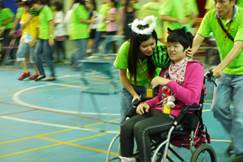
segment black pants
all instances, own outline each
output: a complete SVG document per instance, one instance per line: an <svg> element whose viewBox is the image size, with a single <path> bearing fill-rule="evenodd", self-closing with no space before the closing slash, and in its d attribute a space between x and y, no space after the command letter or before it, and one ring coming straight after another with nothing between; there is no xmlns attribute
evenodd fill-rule
<svg viewBox="0 0 243 162"><path fill-rule="evenodd" d="M161 111L157 110L153 110L143 115L136 115L131 118L127 120L121 125L120 136L121 156L126 157L132 157L133 153L134 143L134 138L135 138L137 145L139 153L139 160L142 162L150 162L151 160L151 136L167 131L168 131L172 124L173 119L168 115L162 113Z"/></svg>

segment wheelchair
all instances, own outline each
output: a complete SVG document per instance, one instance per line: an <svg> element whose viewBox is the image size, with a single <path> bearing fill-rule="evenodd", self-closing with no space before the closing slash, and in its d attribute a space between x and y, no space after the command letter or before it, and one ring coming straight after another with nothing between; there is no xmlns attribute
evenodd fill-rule
<svg viewBox="0 0 243 162"><path fill-rule="evenodd" d="M210 145L211 141L210 136L207 131L207 129L203 122L202 117L202 113L205 94L205 88L203 88L201 92L201 96L199 104L196 104L187 106L182 110L180 115L176 118L174 120L168 132L164 132L155 136L151 138L151 147L152 153L151 162L164 162L168 161L170 162L174 162L171 157L175 158L176 157L179 161L184 162L189 161L184 159L181 155L175 151L174 147L184 148L191 151L191 155L190 162L216 162L217 160L216 155L214 149ZM118 152L116 153L112 152L114 145L118 143L119 139L119 133L113 137L109 145L107 152L106 158L106 162L116 161L120 161L118 156L119 152L119 145L118 148ZM211 71L205 75L204 84L206 80L211 82L217 86L212 75ZM134 156L138 162L139 161L138 152L134 152ZM128 116L131 117L131 114L135 111L132 109ZM136 103L136 105L140 103Z"/></svg>

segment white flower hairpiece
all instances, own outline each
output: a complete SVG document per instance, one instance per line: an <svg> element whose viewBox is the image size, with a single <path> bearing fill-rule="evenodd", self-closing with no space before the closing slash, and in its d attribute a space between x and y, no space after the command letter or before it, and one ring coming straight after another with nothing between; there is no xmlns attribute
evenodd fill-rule
<svg viewBox="0 0 243 162"><path fill-rule="evenodd" d="M132 31L138 34L145 35L150 35L154 30L156 26L156 18L153 16L146 16L145 18L141 20L137 19L136 19L132 22L131 27ZM143 26L147 25L149 26L143 29L139 29L138 27L139 25Z"/></svg>

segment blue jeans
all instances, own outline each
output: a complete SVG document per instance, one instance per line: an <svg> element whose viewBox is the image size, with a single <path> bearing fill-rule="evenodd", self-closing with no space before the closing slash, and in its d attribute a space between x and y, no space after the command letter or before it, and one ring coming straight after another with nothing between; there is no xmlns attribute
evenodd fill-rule
<svg viewBox="0 0 243 162"><path fill-rule="evenodd" d="M45 61L47 64L50 70L51 76L51 77L55 77L55 72L54 68L52 47L49 45L48 40L43 40L39 39L36 45L35 53L37 57L37 66L40 73L40 75L44 75L45 77L45 73L43 65L43 61Z"/></svg>
<svg viewBox="0 0 243 162"><path fill-rule="evenodd" d="M29 57L30 63L34 64L35 62L36 64L36 57L34 49L35 51L35 47L31 47L28 43L20 42L19 47L18 45L17 55L16 53L17 57L16 61L23 61L27 58Z"/></svg>
<svg viewBox="0 0 243 162"><path fill-rule="evenodd" d="M214 114L215 118L217 118L223 126L226 131L231 137L234 145L235 153L238 154L243 153L243 99L243 75L228 75L224 74L218 79L217 80L217 85L219 85L215 88L214 93L212 105L212 110Z"/></svg>
<svg viewBox="0 0 243 162"><path fill-rule="evenodd" d="M73 55L72 56L73 61L72 59L72 61L75 67L79 67L79 63L80 65L79 61L83 59L84 59L86 53L87 43L87 39L76 39L78 40L73 40L75 44L77 49Z"/></svg>

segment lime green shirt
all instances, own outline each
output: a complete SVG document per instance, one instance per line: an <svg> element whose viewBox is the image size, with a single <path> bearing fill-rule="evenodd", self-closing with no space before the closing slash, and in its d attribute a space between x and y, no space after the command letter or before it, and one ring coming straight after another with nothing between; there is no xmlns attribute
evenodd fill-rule
<svg viewBox="0 0 243 162"><path fill-rule="evenodd" d="M39 34L38 38L41 39L48 40L50 35L49 32L49 22L53 20L53 13L50 7L49 7L45 5L42 9L39 15Z"/></svg>
<svg viewBox="0 0 243 162"><path fill-rule="evenodd" d="M221 28L216 18L216 10L212 10L207 13L203 19L198 31L198 34L204 37L208 37L212 32L216 41L219 51L220 55L220 59L223 60L233 47L234 43L234 42L229 39ZM236 7L236 11L232 21L231 26L229 21L222 20L223 25L225 26L225 29L228 29L230 24L230 26L229 33L234 37L234 41L243 41L243 23L242 19L243 15L243 9L241 8ZM225 68L224 73L232 75L239 75L243 74L243 51L242 49L239 55Z"/></svg>
<svg viewBox="0 0 243 162"><path fill-rule="evenodd" d="M149 2L145 4L141 7L140 13L139 11L139 16L140 18L144 18L144 17L152 15L156 17L157 18L156 21L156 30L155 28L158 38L161 38L162 36L163 28L163 24L161 20L160 19L160 2Z"/></svg>
<svg viewBox="0 0 243 162"><path fill-rule="evenodd" d="M127 70L127 76L131 84L135 85L140 86L145 86L149 85L150 81L146 74L148 73L147 60L147 59L141 60L143 59L139 59L139 60L137 63L137 72L136 78L137 76L137 80L136 85L135 83L133 79L132 79L128 70L128 53L130 45L130 43L129 41L125 41L121 46L119 50L116 58L114 62L114 66L116 69ZM156 67L164 68L168 66L170 61L168 56L167 51L165 47L162 43L158 42L152 57Z"/></svg>
<svg viewBox="0 0 243 162"><path fill-rule="evenodd" d="M103 4L100 6L99 13L100 22L97 28L97 31L101 32L105 32L106 30L106 25L107 27L105 19L107 15L109 10L110 10L110 8L108 4Z"/></svg>
<svg viewBox="0 0 243 162"><path fill-rule="evenodd" d="M16 18L19 19L21 18L24 13L25 10L24 7L19 7L17 10L16 14Z"/></svg>
<svg viewBox="0 0 243 162"><path fill-rule="evenodd" d="M238 0L237 2L237 6L241 7L242 9L243 7L243 0Z"/></svg>
<svg viewBox="0 0 243 162"><path fill-rule="evenodd" d="M71 40L81 39L85 39L89 37L89 24L87 23L80 22L80 19L89 19L89 13L87 9L83 5L79 4L74 4L77 6L74 6L71 17L70 30L68 31L70 31L69 35Z"/></svg>
<svg viewBox="0 0 243 162"><path fill-rule="evenodd" d="M160 15L166 16L170 16L178 19L182 19L184 17L184 13L181 0L164 0L164 1L161 6L160 11ZM183 25L180 24L175 22L166 22L168 21L164 22L165 26L165 29L169 28L173 30L176 29L181 28Z"/></svg>
<svg viewBox="0 0 243 162"><path fill-rule="evenodd" d="M5 20L12 19L14 17L14 13L8 8L2 8L4 9L0 9L0 26L4 27L6 29L12 29L13 27L13 21L10 22L10 23L3 25L5 24L3 24Z"/></svg>

